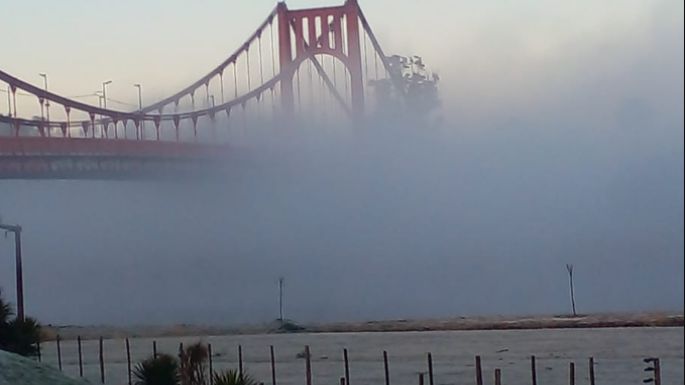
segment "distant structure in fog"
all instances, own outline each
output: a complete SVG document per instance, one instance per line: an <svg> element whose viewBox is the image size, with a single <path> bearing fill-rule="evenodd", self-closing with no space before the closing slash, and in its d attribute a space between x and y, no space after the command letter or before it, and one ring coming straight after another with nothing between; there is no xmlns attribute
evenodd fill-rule
<svg viewBox="0 0 685 385"><path fill-rule="evenodd" d="M347 0L343 5L306 9L290 9L280 1L255 32L230 56L200 79L174 94L147 106L137 106L134 111L113 111L104 103L97 107L55 94L42 87L35 86L0 70L0 89L6 89L8 116L0 116L0 123L8 126L10 133L0 133L0 178L24 179L47 178L73 179L84 178L115 178L152 175L171 164L195 164L199 161L220 160L229 152L225 144L231 140L229 125L238 120L244 124L246 115L258 115L261 121L280 124L297 121L291 119L298 111L302 121L310 124L319 119L328 122L347 120L358 122L374 108L382 107L367 100L367 85L384 80L387 85L397 88L392 94L412 105L433 106L435 78L428 79L422 60L415 56L398 64L384 53L357 1ZM33 95L31 104L16 101L18 95ZM61 114L49 116L42 112L49 105ZM38 107L42 110L39 117L29 117ZM402 72L408 65L411 75ZM220 103L213 103L215 94Z"/></svg>

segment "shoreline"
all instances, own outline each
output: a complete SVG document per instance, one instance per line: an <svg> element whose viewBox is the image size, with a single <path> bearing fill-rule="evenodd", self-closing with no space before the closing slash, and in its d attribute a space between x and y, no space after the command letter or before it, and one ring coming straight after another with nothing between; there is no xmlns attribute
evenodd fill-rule
<svg viewBox="0 0 685 385"><path fill-rule="evenodd" d="M279 321L263 324L230 327L182 324L162 326L157 325L121 326L95 325L84 326L70 325L43 325L43 341L54 340L58 334L62 340L76 339L79 335L82 339L151 338L203 336L315 333L407 332L428 331L475 331L556 329L650 327L685 327L685 319L682 312L642 312L640 313L612 313L579 315L575 317L566 315L538 316L492 316L456 317L436 319L404 319L373 321L323 323L319 324L296 324L303 329L295 331L283 331Z"/></svg>

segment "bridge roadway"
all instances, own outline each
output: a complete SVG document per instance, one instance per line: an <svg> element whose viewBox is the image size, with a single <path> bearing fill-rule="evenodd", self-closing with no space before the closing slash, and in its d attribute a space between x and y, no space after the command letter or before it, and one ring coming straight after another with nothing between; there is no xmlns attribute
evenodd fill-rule
<svg viewBox="0 0 685 385"><path fill-rule="evenodd" d="M229 153L228 145L215 145L202 143L120 139L98 140L83 138L40 137L2 137L0 141L0 179L112 179L149 178L153 176L178 176L184 173L196 174L209 164L224 161Z"/></svg>

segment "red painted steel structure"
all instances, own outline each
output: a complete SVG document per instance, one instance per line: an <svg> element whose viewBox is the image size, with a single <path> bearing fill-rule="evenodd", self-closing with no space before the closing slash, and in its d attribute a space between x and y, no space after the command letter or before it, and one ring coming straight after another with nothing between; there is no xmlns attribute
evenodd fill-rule
<svg viewBox="0 0 685 385"><path fill-rule="evenodd" d="M248 101L260 99L265 92L272 92L278 86L280 90L282 120L293 112L294 101L293 92L294 75L303 62L310 60L333 96L354 119L364 116L364 87L360 41L363 30L369 38L385 69L389 70L386 58L356 0L348 0L340 6L295 10L291 10L281 1L247 40L223 62L197 81L174 94L137 111L127 112L98 107L67 98L32 85L0 70L0 81L8 84L9 116L0 115L0 127L4 124L12 129L12 136L0 136L0 178L47 177L65 175L70 178L91 166L98 174L110 171L113 163L124 162L112 168L127 168L150 161L219 159L229 151L229 146L198 142L198 120L213 119L222 112L229 116L233 108L244 107ZM23 119L18 116L16 98L19 91L33 95L38 99L41 109L50 105L63 107L66 117L65 121L36 120ZM342 62L350 76L350 106L341 98L316 56L329 55ZM278 22L278 72L273 68L272 77L265 82L262 71L262 39L268 30L271 37L273 54L273 22ZM209 100L209 84L217 78L221 81L221 103L199 109L195 109L195 95L204 90ZM261 84L251 89L249 63L251 46L258 44ZM247 60L247 91L238 94L237 71L240 57ZM233 71L235 91L233 99L224 100L224 75L230 67ZM159 131L163 122L174 124L174 140L165 140ZM182 141L180 132L185 121L192 124L192 141ZM178 112L179 103L188 97L192 102L192 111ZM72 121L75 111L87 116L88 120ZM154 129L152 138L144 136L146 123ZM165 113L165 108L172 105L174 113ZM136 136L127 137L133 127ZM72 164L71 168L64 172L65 164Z"/></svg>

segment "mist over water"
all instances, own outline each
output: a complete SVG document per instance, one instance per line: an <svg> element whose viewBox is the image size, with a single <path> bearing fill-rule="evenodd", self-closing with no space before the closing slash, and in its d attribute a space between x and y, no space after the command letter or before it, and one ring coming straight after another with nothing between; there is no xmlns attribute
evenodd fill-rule
<svg viewBox="0 0 685 385"><path fill-rule="evenodd" d="M256 127L238 134L228 164L213 176L180 180L120 181L1 181L3 220L24 225L26 311L46 323L107 324L153 323L240 323L268 321L277 317L277 278L285 277L285 316L301 321L355 320L485 314L567 313L568 309L565 263L576 264L576 294L579 312L682 309L683 297L683 191L682 144L661 141L645 144L639 131L625 130L623 135L564 124L533 126L506 124L476 130L385 121L364 126ZM12 241L1 240L0 278L7 296L13 299Z"/></svg>
<svg viewBox="0 0 685 385"><path fill-rule="evenodd" d="M445 2L402 4L399 24L381 1L362 4L388 54L418 54L441 75L438 123L427 125L397 113L358 124L330 119L316 124L233 126L228 129L232 153L218 172L198 178L120 181L0 181L0 214L4 222L23 225L25 310L43 323L84 324L257 323L278 317L278 276L285 277L285 316L303 322L492 314L565 313L570 311L565 263L575 264L576 302L580 313L608 311L682 310L684 298L683 187L683 2L665 1L624 3L492 4L462 2L440 15ZM78 23L50 22L54 35L31 29L20 39L10 39L1 68L35 83L38 72L50 71L51 90L66 95L82 95L106 78L115 80L107 93L118 100L134 96L131 84L145 80L146 101L159 100L196 79L210 64L225 59L226 47L240 46L239 36L227 34L228 15L246 24L240 31L250 31L264 16L253 9L255 19L225 11L211 12L185 4L165 11L181 20L193 10L205 29L197 33L177 28L182 22L155 26L159 9L140 9L150 28L122 41L120 27L100 28L104 41L79 48L96 63L54 53L46 70L44 52L63 49L63 41L81 41L82 30L70 31ZM14 300L13 241L0 237L0 285L6 298ZM117 4L107 11L82 7L95 24L126 20L131 5ZM33 22L34 12L25 11L8 21L17 32ZM180 31L198 41L173 40ZM110 55L128 46L127 55ZM31 97L27 108L39 108Z"/></svg>

